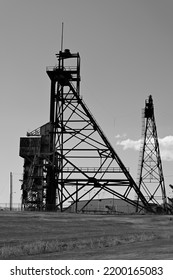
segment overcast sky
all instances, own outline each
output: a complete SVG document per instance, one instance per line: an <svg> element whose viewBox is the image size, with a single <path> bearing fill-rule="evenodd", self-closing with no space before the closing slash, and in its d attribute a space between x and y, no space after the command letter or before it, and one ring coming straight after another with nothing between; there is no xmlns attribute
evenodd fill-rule
<svg viewBox="0 0 173 280"><path fill-rule="evenodd" d="M145 100L151 94L154 102L157 131L160 139L163 158L163 168L168 195L170 195L169 184L173 182L173 97L172 93L173 87L173 0L48 0L0 0L0 7L0 91L1 95L0 112L1 143L0 148L1 157L0 168L1 172L0 181L0 203L9 202L9 174L13 171L14 202L20 202L20 180L23 169L23 159L19 157L19 141L21 136L25 136L27 131L31 131L47 122L49 118L50 81L46 73L46 66L55 65L56 61L55 54L60 50L61 24L64 21L64 48L68 48L73 52L79 52L81 57L81 95L102 128L107 137L126 166L130 168L131 175L136 180L139 153L138 149L142 126L141 111L145 104Z"/></svg>

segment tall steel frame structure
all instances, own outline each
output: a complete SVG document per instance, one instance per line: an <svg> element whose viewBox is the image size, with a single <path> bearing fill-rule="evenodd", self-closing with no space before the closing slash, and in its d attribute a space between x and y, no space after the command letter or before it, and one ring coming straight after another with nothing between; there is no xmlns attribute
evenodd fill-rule
<svg viewBox="0 0 173 280"><path fill-rule="evenodd" d="M137 208L152 211L151 207L138 187L131 176L128 169L124 165L106 137L80 95L80 58L79 53L72 53L67 49L59 52L56 56L59 63L54 67L47 67L46 71L51 81L50 114L50 121L41 127L31 132L25 137L20 139L20 154L24 159L24 177L22 186L23 194L23 204L25 208L34 207L50 210L59 209L61 212L67 210L71 205L75 206L76 212L86 210L89 203L95 198L102 194L110 197L114 196L121 199L125 200L136 208L138 202L133 199L136 193L140 200ZM79 210L78 203L82 199L87 201L83 207Z"/></svg>
<svg viewBox="0 0 173 280"><path fill-rule="evenodd" d="M139 189L145 197L148 203L155 205L156 209L159 211L167 211L167 201L165 185L163 173L161 157L160 153L159 144L156 125L154 113L154 108L153 99L151 95L146 99L145 104L145 109L143 110L143 114L142 137L143 139L140 153L138 175L138 183ZM139 196L138 199L139 202Z"/></svg>

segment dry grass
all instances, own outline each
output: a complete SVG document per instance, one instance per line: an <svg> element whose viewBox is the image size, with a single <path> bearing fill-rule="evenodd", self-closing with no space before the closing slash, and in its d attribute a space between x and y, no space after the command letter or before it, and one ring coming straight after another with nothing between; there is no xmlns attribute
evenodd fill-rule
<svg viewBox="0 0 173 280"><path fill-rule="evenodd" d="M20 244L16 246L5 246L0 248L0 259L5 259L22 256L31 255L37 255L46 253L59 252L79 250L104 248L107 247L115 247L122 244L147 241L156 239L161 237L153 233L148 234L144 233L131 234L120 236L106 236L98 238L92 238L84 240L72 240L68 242L56 240L49 240L45 241L41 240L35 242L23 244Z"/></svg>
<svg viewBox="0 0 173 280"><path fill-rule="evenodd" d="M173 231L173 220L168 216L144 216L116 216L86 215L62 213L42 213L24 212L14 213L10 212L6 213L0 213L0 259L10 259L27 258L38 257L45 254L58 253L61 257L61 252L67 252L69 258L73 252L81 252L85 257L85 252L90 251L95 251L99 250L104 252L106 249L116 248L121 245L125 246L129 244L134 244L141 243L141 245L148 241L157 240L161 239L168 240L172 240L171 235Z"/></svg>

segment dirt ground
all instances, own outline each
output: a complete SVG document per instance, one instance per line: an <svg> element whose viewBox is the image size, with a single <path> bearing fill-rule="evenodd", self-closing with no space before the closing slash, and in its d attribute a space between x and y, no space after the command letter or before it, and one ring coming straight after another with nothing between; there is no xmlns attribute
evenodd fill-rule
<svg viewBox="0 0 173 280"><path fill-rule="evenodd" d="M0 211L0 249L5 246L11 247L23 244L30 244L39 241L61 241L67 243L67 250L59 252L55 250L51 252L27 254L15 257L10 255L8 259L63 259L61 260L69 259L132 259L173 259L173 217L168 215L124 215L120 216L110 215L96 215L80 214L58 213L34 212L10 212ZM68 245L73 242L95 244L97 245L68 249ZM98 240L102 240L102 243L98 243ZM119 242L114 242L116 238Z"/></svg>

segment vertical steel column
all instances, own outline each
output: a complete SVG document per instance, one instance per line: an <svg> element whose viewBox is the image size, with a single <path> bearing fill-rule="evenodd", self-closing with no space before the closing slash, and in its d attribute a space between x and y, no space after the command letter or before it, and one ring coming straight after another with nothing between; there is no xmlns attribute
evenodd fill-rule
<svg viewBox="0 0 173 280"><path fill-rule="evenodd" d="M78 180L76 183L76 198L75 211L77 214L78 208Z"/></svg>
<svg viewBox="0 0 173 280"><path fill-rule="evenodd" d="M55 113L55 104L54 106L55 100L55 90L56 82L53 78L51 81L51 89L50 108L50 138L49 147L50 151L49 159L51 163L47 168L47 184L46 203L46 209L49 210L54 210L56 205L56 184L55 179L54 160L54 131Z"/></svg>

